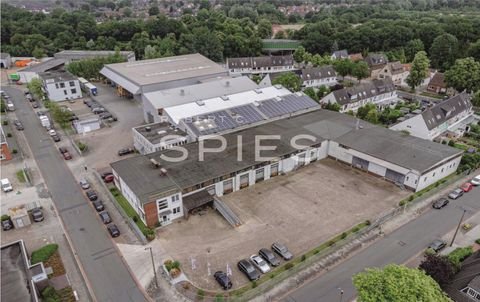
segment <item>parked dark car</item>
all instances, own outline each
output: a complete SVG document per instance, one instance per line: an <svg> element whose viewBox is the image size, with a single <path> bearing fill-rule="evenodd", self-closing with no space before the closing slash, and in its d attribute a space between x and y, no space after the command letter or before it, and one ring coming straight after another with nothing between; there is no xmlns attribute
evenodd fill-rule
<svg viewBox="0 0 480 302"><path fill-rule="evenodd" d="M74 115L76 114L71 114L69 118L69 120L70 122L75 120L79 120L78 116Z"/></svg>
<svg viewBox="0 0 480 302"><path fill-rule="evenodd" d="M22 123L18 120L14 120L14 124L17 130L22 131L20 130L24 130L24 127Z"/></svg>
<svg viewBox="0 0 480 302"><path fill-rule="evenodd" d="M105 208L103 202L100 200L96 200L92 202L92 203L95 208L97 212L100 212L104 210Z"/></svg>
<svg viewBox="0 0 480 302"><path fill-rule="evenodd" d="M61 141L60 136L57 134L51 136L54 141L54 142L58 142Z"/></svg>
<svg viewBox="0 0 480 302"><path fill-rule="evenodd" d="M459 188L456 189L449 193L448 197L455 200L461 197L464 193L463 189Z"/></svg>
<svg viewBox="0 0 480 302"><path fill-rule="evenodd" d="M277 243L273 243L271 247L273 251L280 255L284 260L288 260L292 259L293 256L286 246L280 243L276 242Z"/></svg>
<svg viewBox="0 0 480 302"><path fill-rule="evenodd" d="M440 251L442 249L446 246L446 242L442 240L438 239L435 239L429 246L429 248L436 252Z"/></svg>
<svg viewBox="0 0 480 302"><path fill-rule="evenodd" d="M31 103L31 104L33 108L39 108L39 106L38 102L34 101Z"/></svg>
<svg viewBox="0 0 480 302"><path fill-rule="evenodd" d="M113 118L113 116L110 112L106 111L107 112L100 113L99 116L102 120L103 119Z"/></svg>
<svg viewBox="0 0 480 302"><path fill-rule="evenodd" d="M112 222L112 220L110 216L107 211L102 211L104 212L100 212L99 215L101 219L104 224L108 224Z"/></svg>
<svg viewBox="0 0 480 302"><path fill-rule="evenodd" d="M94 114L98 114L102 113L106 111L105 108L101 107L96 107L92 109L92 111Z"/></svg>
<svg viewBox="0 0 480 302"><path fill-rule="evenodd" d="M127 155L135 152L136 151L132 148L123 148L118 151L118 155L121 156Z"/></svg>
<svg viewBox="0 0 480 302"><path fill-rule="evenodd" d="M9 217L8 219L4 220L1 221L2 227L3 230L6 231L14 228L12 221L11 221Z"/></svg>
<svg viewBox="0 0 480 302"><path fill-rule="evenodd" d="M439 199L434 202L433 201L432 207L436 209L440 209L448 205L449 201L447 198L441 198Z"/></svg>
<svg viewBox="0 0 480 302"><path fill-rule="evenodd" d="M87 191L86 190L86 194L90 201L94 201L98 199L98 197L95 191L91 190Z"/></svg>
<svg viewBox="0 0 480 302"><path fill-rule="evenodd" d="M68 149L65 147L59 147L59 152L63 154L64 153L68 152Z"/></svg>
<svg viewBox="0 0 480 302"><path fill-rule="evenodd" d="M111 174L109 175L108 175L105 177L103 179L105 183L110 183L114 181L114 176L115 175Z"/></svg>
<svg viewBox="0 0 480 302"><path fill-rule="evenodd" d="M120 234L120 232L118 228L115 224L111 224L107 226L107 228L109 232L112 237L118 237Z"/></svg>
<svg viewBox="0 0 480 302"><path fill-rule="evenodd" d="M243 259L239 261L237 265L240 271L244 273L251 282L260 278L260 274L255 268L252 263L245 259Z"/></svg>
<svg viewBox="0 0 480 302"><path fill-rule="evenodd" d="M263 248L259 250L259 255L266 261L273 266L278 266L280 263L280 261L275 255L272 251L266 248Z"/></svg>
<svg viewBox="0 0 480 302"><path fill-rule="evenodd" d="M216 273L215 271L214 277L221 287L225 290L231 289L232 287L232 283L230 279L227 274L221 271L217 271Z"/></svg>
<svg viewBox="0 0 480 302"><path fill-rule="evenodd" d="M32 216L34 221L36 222L40 222L44 220L44 216L42 210L40 208L36 208L32 210Z"/></svg>

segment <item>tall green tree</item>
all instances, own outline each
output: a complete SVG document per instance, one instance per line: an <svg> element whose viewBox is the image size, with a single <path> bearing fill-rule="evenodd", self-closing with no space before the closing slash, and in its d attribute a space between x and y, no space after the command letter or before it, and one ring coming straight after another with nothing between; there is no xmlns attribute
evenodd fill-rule
<svg viewBox="0 0 480 302"><path fill-rule="evenodd" d="M302 46L300 46L294 51L293 56L294 60L298 63L300 63L304 61L305 54L306 52L304 47Z"/></svg>
<svg viewBox="0 0 480 302"><path fill-rule="evenodd" d="M424 271L428 275L434 279L442 288L449 283L455 274L455 268L446 256L434 254L427 254L422 262L419 266L420 269Z"/></svg>
<svg viewBox="0 0 480 302"><path fill-rule="evenodd" d="M358 292L358 302L379 302L383 301L394 302L417 301L434 302L452 302L442 291L437 283L429 276L422 271L417 269L413 269L398 265L392 264L380 269L376 268L368 269L364 272L356 274L353 278L353 282Z"/></svg>
<svg viewBox="0 0 480 302"><path fill-rule="evenodd" d="M458 39L454 36L450 34L442 34L434 39L433 43L430 49L430 56L431 62L433 67L438 68L442 71L449 69L454 63L457 57L459 49Z"/></svg>
<svg viewBox="0 0 480 302"><path fill-rule="evenodd" d="M148 45L145 47L144 54L144 59L152 59L157 58L162 56L155 46Z"/></svg>
<svg viewBox="0 0 480 302"><path fill-rule="evenodd" d="M475 60L480 62L480 39L474 43L470 44L470 45L467 52L468 54L468 56L473 57Z"/></svg>
<svg viewBox="0 0 480 302"><path fill-rule="evenodd" d="M473 58L469 57L470 58L460 59L456 60L454 65L450 69L446 71L445 76L445 80L447 85L456 89L456 90L461 92L465 90L468 92L472 92L480 90L480 62L475 61Z"/></svg>
<svg viewBox="0 0 480 302"><path fill-rule="evenodd" d="M302 91L308 96L316 101L320 100L319 99L319 98L314 88L310 87L307 88Z"/></svg>
<svg viewBox="0 0 480 302"><path fill-rule="evenodd" d="M157 7L159 6L153 5L155 6L151 6L148 11L149 15L151 16L155 16L159 14L160 12L159 8Z"/></svg>
<svg viewBox="0 0 480 302"><path fill-rule="evenodd" d="M292 72L287 72L275 78L272 82L273 85L280 84L284 86L286 88L293 91L300 91L302 82L299 76Z"/></svg>
<svg viewBox="0 0 480 302"><path fill-rule="evenodd" d="M351 75L355 77L360 83L362 79L366 78L370 75L369 68L368 64L365 62L363 61L359 61L355 63L354 64Z"/></svg>
<svg viewBox="0 0 480 302"><path fill-rule="evenodd" d="M260 38L265 39L270 38L272 34L272 25L270 21L266 19L261 19L258 24L257 27L257 31Z"/></svg>
<svg viewBox="0 0 480 302"><path fill-rule="evenodd" d="M407 62L412 62L416 54L421 51L424 51L425 49L424 43L419 39L415 39L411 40L406 44L404 49Z"/></svg>
<svg viewBox="0 0 480 302"><path fill-rule="evenodd" d="M419 86L428 75L430 62L425 51L419 51L415 56L414 60L413 60L411 69L406 81L410 88L414 91L417 86Z"/></svg>
<svg viewBox="0 0 480 302"><path fill-rule="evenodd" d="M333 64L334 68L337 73L343 77L347 76L352 74L355 64L351 60L347 59L343 60L336 60Z"/></svg>

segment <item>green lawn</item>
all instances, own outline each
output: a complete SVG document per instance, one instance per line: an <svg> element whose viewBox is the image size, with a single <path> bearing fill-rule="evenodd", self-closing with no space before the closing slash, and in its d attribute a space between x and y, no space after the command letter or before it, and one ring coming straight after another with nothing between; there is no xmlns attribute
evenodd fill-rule
<svg viewBox="0 0 480 302"><path fill-rule="evenodd" d="M18 178L19 182L24 183L26 182L25 176L23 170L20 170L16 172L17 180Z"/></svg>
<svg viewBox="0 0 480 302"><path fill-rule="evenodd" d="M110 191L115 198L118 203L124 210L129 217L132 218L142 232L144 233L148 230L149 230L146 226L138 216L134 209L133 209L129 203L125 198L118 190L117 188L110 188Z"/></svg>

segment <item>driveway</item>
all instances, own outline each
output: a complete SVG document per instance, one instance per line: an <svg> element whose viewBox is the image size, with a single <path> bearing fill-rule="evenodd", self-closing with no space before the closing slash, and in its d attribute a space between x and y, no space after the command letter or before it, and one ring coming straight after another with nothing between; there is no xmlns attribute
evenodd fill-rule
<svg viewBox="0 0 480 302"><path fill-rule="evenodd" d="M199 215L194 215L189 218L160 229L158 239L167 252L182 263L183 270L194 284L206 289L220 289L211 275L218 270L226 271L227 265L232 268L234 288L249 283L244 275L239 272L236 267L238 261L258 252L263 247L269 248L274 241L279 241L287 245L294 255L299 255L327 241L332 237L368 219L373 220L376 216L398 204L399 200L407 196L409 192L401 190L392 184L373 176L330 159L325 159L283 176L278 176L249 188L221 197L239 217L243 224L239 227L233 229L213 208Z"/></svg>

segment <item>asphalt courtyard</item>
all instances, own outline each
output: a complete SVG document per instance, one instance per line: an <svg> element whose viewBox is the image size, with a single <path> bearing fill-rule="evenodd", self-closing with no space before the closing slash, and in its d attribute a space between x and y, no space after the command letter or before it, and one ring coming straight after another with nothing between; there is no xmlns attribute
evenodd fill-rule
<svg viewBox="0 0 480 302"><path fill-rule="evenodd" d="M326 159L307 166L295 172L268 180L241 191L221 197L239 217L243 224L234 229L212 208L200 215L193 215L187 220L181 220L159 230L158 239L167 252L182 264L183 271L193 283L205 289L220 289L212 276L215 271L231 268L234 287L238 287L247 283L247 279L236 267L237 262L258 252L259 248L268 247L276 240L287 245L294 255L299 255L317 246L338 234L367 219L372 219L385 211L390 209L409 193L383 180L330 159Z"/></svg>

